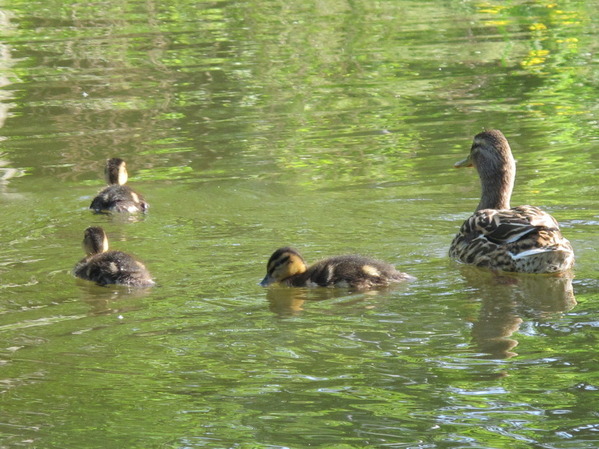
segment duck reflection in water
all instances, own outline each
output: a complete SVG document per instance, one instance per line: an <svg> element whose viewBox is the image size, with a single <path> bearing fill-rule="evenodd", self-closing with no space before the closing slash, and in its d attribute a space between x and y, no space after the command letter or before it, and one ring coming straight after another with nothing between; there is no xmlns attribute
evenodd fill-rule
<svg viewBox="0 0 599 449"><path fill-rule="evenodd" d="M488 358L509 358L518 354L511 350L519 344L513 336L523 322L523 318L543 320L572 309L576 304L572 283L572 274L568 272L557 275L539 275L504 273L498 273L474 267L463 266L461 270L462 275L474 289L472 294L482 301L477 320L473 323L472 332L473 344L479 352L486 354Z"/></svg>
<svg viewBox="0 0 599 449"><path fill-rule="evenodd" d="M107 288L103 286L83 280L78 279L77 285L80 299L89 306L88 316L118 315L134 311L139 310L143 307L143 302L138 301L153 293L152 287L141 287Z"/></svg>
<svg viewBox="0 0 599 449"><path fill-rule="evenodd" d="M309 304L314 304L326 300L337 299L340 301L335 306L344 307L350 307L362 303L373 296L378 295L386 290L369 290L361 292L356 296L356 292L346 288L320 288L316 289L312 288L291 288L283 286L275 286L268 289L266 296L270 311L281 317L299 316ZM371 308L374 306L366 305L362 308Z"/></svg>
<svg viewBox="0 0 599 449"><path fill-rule="evenodd" d="M305 301L319 301L329 299L331 294L339 292L331 289L319 289L318 294L326 293L326 297L315 297L313 293L306 288L299 288L275 287L267 290L267 298L269 305L269 309L274 313L280 316L294 316L303 313Z"/></svg>

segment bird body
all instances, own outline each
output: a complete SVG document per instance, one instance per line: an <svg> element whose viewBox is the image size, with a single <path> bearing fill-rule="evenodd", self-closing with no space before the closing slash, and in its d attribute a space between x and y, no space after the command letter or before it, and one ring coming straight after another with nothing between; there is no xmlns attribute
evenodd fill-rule
<svg viewBox="0 0 599 449"><path fill-rule="evenodd" d="M394 283L412 279L414 277L398 271L390 264L359 255L348 255L331 257L318 262L308 267L301 255L295 249L284 247L274 252L267 263L267 273L260 285L267 286L273 283L279 283L283 285L295 287L347 287L362 290L387 286Z"/></svg>
<svg viewBox="0 0 599 449"><path fill-rule="evenodd" d="M128 178L125 160L118 158L112 158L107 160L105 168L105 176L108 186L98 193L89 207L97 213L110 212L127 212L131 213L142 212L146 212L149 206L142 196L126 185Z"/></svg>
<svg viewBox="0 0 599 449"><path fill-rule="evenodd" d="M537 207L527 205L510 208L510 200L515 178L515 163L507 140L499 130L484 131L476 136L468 159L457 163L455 167L472 166L477 168L481 181L482 193L480 202L475 213L464 222L451 244L449 253L451 257L465 263L508 272L544 273L553 273L565 271L572 267L574 260L573 250L568 240L562 236L558 223L552 216Z"/></svg>
<svg viewBox="0 0 599 449"><path fill-rule="evenodd" d="M139 287L147 287L155 284L144 264L130 255L121 251L109 251L107 236L101 227L90 227L85 230L83 244L87 256L78 262L73 270L73 274L77 277L95 282L100 285L117 284Z"/></svg>

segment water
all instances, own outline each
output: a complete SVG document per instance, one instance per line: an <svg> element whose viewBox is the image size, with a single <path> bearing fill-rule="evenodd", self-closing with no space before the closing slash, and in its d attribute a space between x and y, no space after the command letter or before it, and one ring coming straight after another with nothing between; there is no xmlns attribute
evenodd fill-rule
<svg viewBox="0 0 599 449"><path fill-rule="evenodd" d="M13 1L0 4L4 35L1 45L0 251L0 447L68 447L355 448L575 448L595 446L599 440L596 351L598 202L597 39L596 2L351 2L82 2ZM574 279L498 276L449 261L446 254L454 232L478 203L479 183L473 170L453 170L452 164L466 155L473 135L485 127L499 127L509 139L519 165L513 204L531 203L545 208L560 221L578 256ZM417 281L384 291L357 294L344 290L264 289L258 286L271 252L283 245L295 245L310 262L332 254L361 253L384 260L417 277ZM70 270L83 255L80 245L85 227L103 225L114 248L133 253L145 262L159 285L149 290L106 289L71 277ZM86 208L103 184L103 160L116 155L127 160L131 184L151 203L149 215L132 219L91 214Z"/></svg>

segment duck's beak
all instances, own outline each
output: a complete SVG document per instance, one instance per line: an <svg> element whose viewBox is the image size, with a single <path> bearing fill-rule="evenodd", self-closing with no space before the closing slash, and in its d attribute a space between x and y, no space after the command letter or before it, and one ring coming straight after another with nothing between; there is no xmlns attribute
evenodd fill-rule
<svg viewBox="0 0 599 449"><path fill-rule="evenodd" d="M468 157L462 160L457 162L454 164L454 168L471 167L473 166L473 164L470 156L468 156Z"/></svg>
<svg viewBox="0 0 599 449"><path fill-rule="evenodd" d="M275 281L267 274L264 278L259 284L260 286L265 287L266 287L273 283Z"/></svg>

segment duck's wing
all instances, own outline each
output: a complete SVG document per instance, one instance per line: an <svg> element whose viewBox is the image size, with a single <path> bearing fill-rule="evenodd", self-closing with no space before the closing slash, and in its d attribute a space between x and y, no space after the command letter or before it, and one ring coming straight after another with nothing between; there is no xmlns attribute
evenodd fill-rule
<svg viewBox="0 0 599 449"><path fill-rule="evenodd" d="M535 206L520 206L509 210L494 210L490 209L478 211L465 221L450 246L450 256L463 262L502 270L535 273L561 272L568 269L574 264L574 253L569 241L562 236L557 221L552 217Z"/></svg>
<svg viewBox="0 0 599 449"><path fill-rule="evenodd" d="M463 236L470 239L479 238L483 238L497 245L504 245L521 241L541 231L551 232L559 232L559 226L554 218L537 207L533 206L521 206L510 209L504 210L485 209L478 211L465 221L460 230Z"/></svg>

